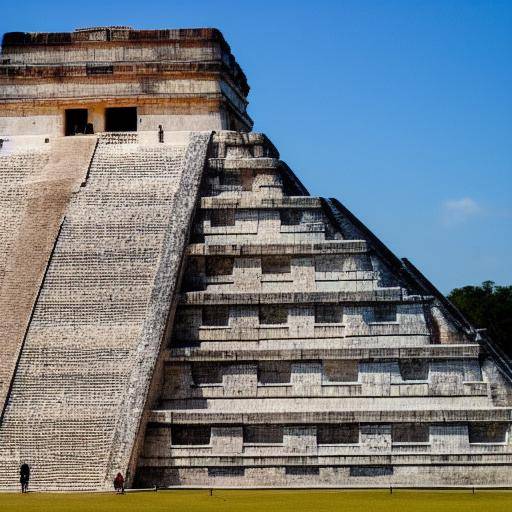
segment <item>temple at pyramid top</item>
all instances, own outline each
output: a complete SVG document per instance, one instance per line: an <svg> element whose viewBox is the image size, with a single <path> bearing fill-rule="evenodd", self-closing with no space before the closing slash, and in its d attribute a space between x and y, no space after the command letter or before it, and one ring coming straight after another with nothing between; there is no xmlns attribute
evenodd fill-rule
<svg viewBox="0 0 512 512"><path fill-rule="evenodd" d="M3 111L0 117L0 135L58 135L110 131L156 131L161 125L164 130L226 130L249 131L253 123L246 111L249 88L247 80L220 31L216 29L186 29L140 30L117 26L78 29L73 32L53 33L35 33L11 32L4 35L0 60L0 99Z"/></svg>

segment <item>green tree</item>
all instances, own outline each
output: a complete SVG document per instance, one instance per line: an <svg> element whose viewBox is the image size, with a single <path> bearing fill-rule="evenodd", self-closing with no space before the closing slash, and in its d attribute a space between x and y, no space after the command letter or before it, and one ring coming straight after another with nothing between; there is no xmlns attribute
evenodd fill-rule
<svg viewBox="0 0 512 512"><path fill-rule="evenodd" d="M449 300L456 306L475 328L486 328L489 336L493 341L501 346L511 359L512 357L512 286L498 286L492 281L484 281L481 286L467 286L452 290L448 296Z"/></svg>

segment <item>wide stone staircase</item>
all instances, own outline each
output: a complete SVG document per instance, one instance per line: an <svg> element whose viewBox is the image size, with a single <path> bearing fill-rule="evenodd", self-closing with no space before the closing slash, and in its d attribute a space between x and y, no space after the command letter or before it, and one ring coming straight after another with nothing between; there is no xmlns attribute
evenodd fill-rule
<svg viewBox="0 0 512 512"><path fill-rule="evenodd" d="M86 174L96 141L96 137L66 138L59 137L47 142L30 138L16 137L3 145L0 155L0 284L0 339L2 350L0 361L0 404L3 408L32 311L50 255L54 248L65 210L73 193L77 191Z"/></svg>
<svg viewBox="0 0 512 512"><path fill-rule="evenodd" d="M25 340L0 427L0 488L14 487L17 483L19 465L26 462L32 467L31 484L32 489L76 489L78 473L80 489L96 489L108 486L113 473L127 470L153 367L156 360L172 298L184 241L203 167L209 133L191 134L174 143L160 144L138 140L137 134L100 134L91 164L79 189L69 204L44 279Z"/></svg>

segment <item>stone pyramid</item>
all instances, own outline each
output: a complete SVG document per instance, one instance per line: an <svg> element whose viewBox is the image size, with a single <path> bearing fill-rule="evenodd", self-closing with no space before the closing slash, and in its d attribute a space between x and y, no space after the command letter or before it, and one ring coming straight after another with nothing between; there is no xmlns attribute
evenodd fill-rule
<svg viewBox="0 0 512 512"><path fill-rule="evenodd" d="M312 197L265 135L249 131L253 124L246 111L247 81L220 32L210 29L139 31L124 27L99 27L58 34L6 34L0 67L0 380L0 490L16 487L20 463L30 464L32 489L106 489L119 470L134 487L203 486L253 487L508 486L512 485L512 365L496 346L473 326L408 260L398 258L338 200Z"/></svg>

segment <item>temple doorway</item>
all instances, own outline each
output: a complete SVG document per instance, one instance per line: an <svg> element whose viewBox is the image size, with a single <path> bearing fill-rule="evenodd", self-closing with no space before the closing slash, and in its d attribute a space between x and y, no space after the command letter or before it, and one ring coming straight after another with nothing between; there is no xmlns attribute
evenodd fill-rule
<svg viewBox="0 0 512 512"><path fill-rule="evenodd" d="M87 131L88 113L88 109L65 109L65 135L67 136L79 134L85 134Z"/></svg>
<svg viewBox="0 0 512 512"><path fill-rule="evenodd" d="M114 107L105 109L105 131L110 132L120 132L137 131L137 107Z"/></svg>

